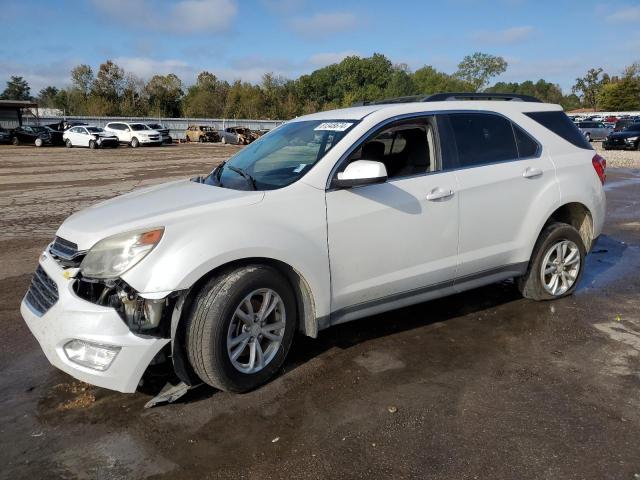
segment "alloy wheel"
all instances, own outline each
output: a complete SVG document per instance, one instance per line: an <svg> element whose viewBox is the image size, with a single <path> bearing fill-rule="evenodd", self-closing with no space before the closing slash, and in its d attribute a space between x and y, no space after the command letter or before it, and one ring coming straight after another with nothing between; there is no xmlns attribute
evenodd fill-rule
<svg viewBox="0 0 640 480"><path fill-rule="evenodd" d="M545 255L541 265L541 277L544 288L548 293L554 296L560 296L572 288L578 276L581 266L580 250L574 242L569 240L561 240L550 247Z"/></svg>

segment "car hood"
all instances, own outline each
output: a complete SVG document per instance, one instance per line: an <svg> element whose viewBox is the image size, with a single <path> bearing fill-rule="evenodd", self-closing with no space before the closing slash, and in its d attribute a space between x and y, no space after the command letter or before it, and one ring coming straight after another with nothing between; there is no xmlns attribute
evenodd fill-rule
<svg viewBox="0 0 640 480"><path fill-rule="evenodd" d="M627 138L640 136L640 131L620 131L612 133L608 136L611 138L620 138L624 139Z"/></svg>
<svg viewBox="0 0 640 480"><path fill-rule="evenodd" d="M56 235L77 244L79 250L87 250L99 240L112 235L142 228L162 226L169 228L173 224L180 222L193 215L211 217L217 210L237 207L259 203L264 197L264 191L242 191L222 188L185 180L181 180L131 192L97 204L76 213L65 220L58 230Z"/></svg>

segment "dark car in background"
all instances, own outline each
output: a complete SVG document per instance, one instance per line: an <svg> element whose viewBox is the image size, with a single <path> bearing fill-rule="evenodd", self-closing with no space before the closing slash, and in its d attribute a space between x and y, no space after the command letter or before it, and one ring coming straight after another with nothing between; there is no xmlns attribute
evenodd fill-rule
<svg viewBox="0 0 640 480"><path fill-rule="evenodd" d="M623 130L629 126L633 124L638 122L639 121L633 118L627 118L625 119L621 119L616 122L614 128L614 132L622 131Z"/></svg>
<svg viewBox="0 0 640 480"><path fill-rule="evenodd" d="M640 123L635 123L628 126L623 131L614 132L607 136L602 145L605 150L619 149L632 150L640 150Z"/></svg>
<svg viewBox="0 0 640 480"><path fill-rule="evenodd" d="M14 145L29 144L39 147L46 145L63 145L62 132L55 131L48 127L42 126L21 126L11 131L11 141Z"/></svg>
<svg viewBox="0 0 640 480"><path fill-rule="evenodd" d="M1 127L0 128L0 143L10 143L11 139L10 132Z"/></svg>
<svg viewBox="0 0 640 480"><path fill-rule="evenodd" d="M154 130L158 131L161 135L162 139L162 143L172 143L172 138L170 135L170 129L165 127L162 125L158 123L147 123L146 125L153 130Z"/></svg>

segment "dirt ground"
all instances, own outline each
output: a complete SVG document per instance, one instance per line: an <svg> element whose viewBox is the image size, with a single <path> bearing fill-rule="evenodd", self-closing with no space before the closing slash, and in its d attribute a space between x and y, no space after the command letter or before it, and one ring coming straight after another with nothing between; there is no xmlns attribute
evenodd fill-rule
<svg viewBox="0 0 640 480"><path fill-rule="evenodd" d="M26 290L39 255L65 217L79 208L143 185L205 173L238 148L219 145L184 145L155 148L102 150L0 146L0 424L0 478L159 479L248 478L629 479L640 477L640 170L609 169L607 182L608 216L605 231L589 258L584 277L575 296L551 303L538 303L522 299L510 281L324 330L317 340L298 337L284 370L273 382L249 394L233 395L200 386L176 404L143 410L150 394L121 394L82 384L50 366L19 316L19 303Z"/></svg>

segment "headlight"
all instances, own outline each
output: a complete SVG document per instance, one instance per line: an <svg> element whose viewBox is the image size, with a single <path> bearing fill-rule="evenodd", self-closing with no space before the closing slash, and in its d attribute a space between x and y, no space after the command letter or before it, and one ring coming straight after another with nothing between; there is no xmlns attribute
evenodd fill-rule
<svg viewBox="0 0 640 480"><path fill-rule="evenodd" d="M635 142L639 137L637 136L635 137L630 137L625 140L628 142Z"/></svg>
<svg viewBox="0 0 640 480"><path fill-rule="evenodd" d="M118 346L103 345L81 340L75 339L66 343L63 348L65 353L70 360L75 363L80 365L100 371L106 371L122 348Z"/></svg>
<svg viewBox="0 0 640 480"><path fill-rule="evenodd" d="M93 278L114 278L118 277L142 260L159 242L163 235L164 227L148 230L139 230L111 236L99 241L91 248L82 262L80 268L83 276Z"/></svg>

